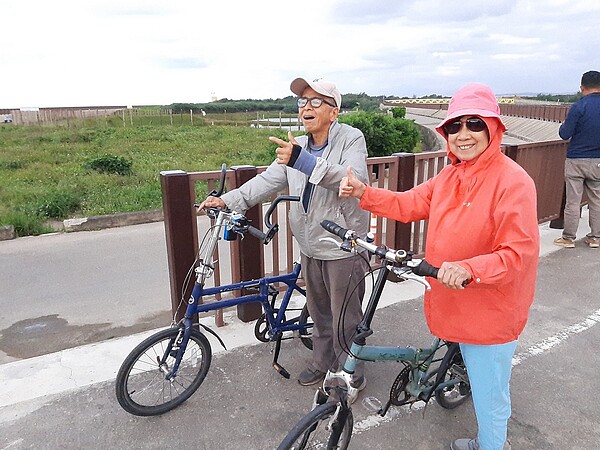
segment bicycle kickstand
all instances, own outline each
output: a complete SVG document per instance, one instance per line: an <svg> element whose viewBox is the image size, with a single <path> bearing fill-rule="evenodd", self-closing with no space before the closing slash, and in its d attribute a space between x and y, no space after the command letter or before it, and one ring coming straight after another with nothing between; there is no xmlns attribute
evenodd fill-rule
<svg viewBox="0 0 600 450"><path fill-rule="evenodd" d="M276 336L274 353L272 365L276 372L283 376L284 378L289 379L290 375L288 371L280 365L278 363L278 359L281 347L282 333L278 332Z"/></svg>

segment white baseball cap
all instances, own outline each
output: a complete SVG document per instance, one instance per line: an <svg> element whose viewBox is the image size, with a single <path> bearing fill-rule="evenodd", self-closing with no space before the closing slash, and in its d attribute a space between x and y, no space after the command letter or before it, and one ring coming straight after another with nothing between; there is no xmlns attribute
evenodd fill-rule
<svg viewBox="0 0 600 450"><path fill-rule="evenodd" d="M328 97L333 98L337 107L341 109L341 95L335 84L321 79L315 80L311 82L307 81L303 78L296 78L291 83L290 88L293 93L301 97L306 88L309 87L318 93Z"/></svg>

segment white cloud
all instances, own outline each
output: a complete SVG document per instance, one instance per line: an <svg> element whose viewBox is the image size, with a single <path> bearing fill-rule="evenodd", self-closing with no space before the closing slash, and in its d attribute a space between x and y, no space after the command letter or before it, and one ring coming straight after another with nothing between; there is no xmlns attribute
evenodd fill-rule
<svg viewBox="0 0 600 450"><path fill-rule="evenodd" d="M593 0L550 0L541 4L524 0L503 0L494 2L464 1L458 4L444 0L380 0L372 3L359 0L306 0L301 2L225 0L215 1L180 0L173 2L150 0L0 0L0 107L153 104L208 101L212 93L227 98L278 98L290 95L289 83L295 76L324 77L336 82L343 92L365 92L372 95L423 95L433 93L449 95L467 81L483 81L498 91L525 92L576 92L582 72L593 69L599 70L597 52L600 41L597 25L600 2Z"/></svg>

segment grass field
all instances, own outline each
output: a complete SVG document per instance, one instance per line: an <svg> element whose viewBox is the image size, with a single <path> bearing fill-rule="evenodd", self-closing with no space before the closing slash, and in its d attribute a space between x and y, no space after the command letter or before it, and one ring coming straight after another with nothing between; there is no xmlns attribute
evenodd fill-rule
<svg viewBox="0 0 600 450"><path fill-rule="evenodd" d="M169 123L132 126L124 126L122 119L112 123L107 121L82 123L78 125L29 126L0 125L0 225L13 225L18 236L41 234L50 231L46 224L47 220L156 209L162 206L159 179L159 171L178 169L189 171L217 170L225 162L228 166L241 164L266 165L273 160L276 146L267 140L269 135L286 136L284 131L243 127L211 125L204 123L173 125Z"/></svg>

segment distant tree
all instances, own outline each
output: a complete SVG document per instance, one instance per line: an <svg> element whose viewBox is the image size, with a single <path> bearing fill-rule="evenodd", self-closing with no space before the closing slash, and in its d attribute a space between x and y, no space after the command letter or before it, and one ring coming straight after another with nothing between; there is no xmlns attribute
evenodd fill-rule
<svg viewBox="0 0 600 450"><path fill-rule="evenodd" d="M381 113L360 111L355 113L345 114L340 116L339 121L355 127L361 130L365 136L367 147L369 157L382 156L388 156L397 152L413 152L420 136L419 131L413 121L401 118L392 117Z"/></svg>
<svg viewBox="0 0 600 450"><path fill-rule="evenodd" d="M375 97L369 96L363 92L359 94L344 94L342 97L342 109L345 110L374 111L378 110L380 105L382 101L382 97Z"/></svg>
<svg viewBox="0 0 600 450"><path fill-rule="evenodd" d="M526 99L530 99L542 101L561 103L574 103L582 97L582 93L570 94L545 94L539 93L535 97L531 96L523 96L522 98Z"/></svg>
<svg viewBox="0 0 600 450"><path fill-rule="evenodd" d="M405 118L406 112L406 108L404 107L394 107L390 109L394 118L401 119Z"/></svg>

